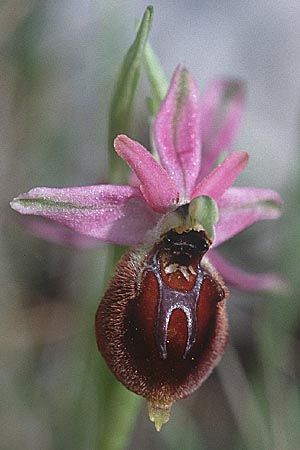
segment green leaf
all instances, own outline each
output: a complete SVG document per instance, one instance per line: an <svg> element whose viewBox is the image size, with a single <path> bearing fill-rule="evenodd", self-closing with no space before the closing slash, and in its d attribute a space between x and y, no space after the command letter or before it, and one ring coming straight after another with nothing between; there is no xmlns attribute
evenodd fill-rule
<svg viewBox="0 0 300 450"><path fill-rule="evenodd" d="M144 56L145 58L145 65L146 71L152 90L152 97L150 102L148 99L148 108L151 115L155 115L159 108L161 103L167 92L168 82L166 78L162 66L148 41L145 48Z"/></svg>
<svg viewBox="0 0 300 450"><path fill-rule="evenodd" d="M148 5L138 29L135 40L125 56L116 85L111 105L110 116L109 134L110 144L117 135L117 134L128 133L134 97L140 77L142 63L144 58L144 52L149 33L151 28L153 16L153 7Z"/></svg>

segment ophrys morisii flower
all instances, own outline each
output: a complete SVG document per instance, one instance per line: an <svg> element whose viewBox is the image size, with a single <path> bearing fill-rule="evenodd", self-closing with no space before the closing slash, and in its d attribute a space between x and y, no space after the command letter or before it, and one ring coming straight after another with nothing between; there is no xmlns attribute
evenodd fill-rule
<svg viewBox="0 0 300 450"><path fill-rule="evenodd" d="M213 82L201 101L195 82L184 67L179 66L175 73L167 94L154 121L152 133L155 152L154 156L139 143L124 135L119 135L115 140L115 151L129 164L139 182L134 186L101 185L69 188L36 188L16 198L11 206L21 213L40 216L65 226L81 235L116 244L134 245L118 264L116 272L96 313L96 332L98 347L115 376L128 388L148 400L150 417L159 429L168 419L171 406L174 401L190 394L205 380L221 357L227 341L226 303L228 291L219 273L230 282L248 290L272 289L280 280L275 274L248 274L230 265L215 250L218 246L258 220L277 218L280 214L281 197L274 191L267 189L230 187L246 165L249 157L246 152L229 152L223 162L212 168L223 151L228 150L239 125L243 108L243 93L239 83L221 80Z"/></svg>

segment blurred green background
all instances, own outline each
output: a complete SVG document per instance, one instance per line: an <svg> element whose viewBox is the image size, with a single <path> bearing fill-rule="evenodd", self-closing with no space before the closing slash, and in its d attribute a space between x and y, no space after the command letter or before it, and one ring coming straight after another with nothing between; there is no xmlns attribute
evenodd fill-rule
<svg viewBox="0 0 300 450"><path fill-rule="evenodd" d="M230 345L219 367L199 390L189 398L176 404L169 424L158 434L148 419L144 402L139 402L110 377L97 351L93 332L94 314L111 271L111 252L106 244L97 249L81 250L49 243L27 233L18 216L8 207L9 199L36 186L61 186L91 184L109 181L109 156L108 133L109 107L114 85L121 62L134 37L136 24L147 5L145 1L63 0L1 0L0 5L0 170L2 185L0 192L1 208L0 263L1 267L0 338L1 361L0 450L176 450L233 450L256 449L297 450L300 442L299 342L300 262L300 142L299 138L300 64L300 3L290 0L284 1L154 1L155 18L151 34L151 42L169 77L179 62L186 64L202 88L210 78L225 75L244 79L248 87L248 105L244 123L235 147L250 151L250 164L238 183L276 189L283 195L285 206L281 221L257 224L224 246L224 251L242 267L258 271L277 270L290 280L290 291L285 295L251 295L232 290L229 305L231 333ZM135 105L132 135L147 144L149 137L149 126L145 101L149 88L143 76Z"/></svg>

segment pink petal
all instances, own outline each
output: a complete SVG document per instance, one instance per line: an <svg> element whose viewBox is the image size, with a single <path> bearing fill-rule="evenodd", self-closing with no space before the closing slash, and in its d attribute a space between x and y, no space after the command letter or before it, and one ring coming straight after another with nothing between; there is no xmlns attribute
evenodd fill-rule
<svg viewBox="0 0 300 450"><path fill-rule="evenodd" d="M174 73L168 92L162 104L154 122L154 142L163 166L179 188L181 197L188 200L193 189L199 172L201 159L200 119L199 112L199 95L197 86L193 79L188 72L186 68L179 66Z"/></svg>
<svg viewBox="0 0 300 450"><path fill-rule="evenodd" d="M220 214L220 218L216 228L216 239L213 245L215 247L237 234L257 221L261 220L278 218L281 214L281 198L279 194L269 189L243 188L230 188L222 197L218 203Z"/></svg>
<svg viewBox="0 0 300 450"><path fill-rule="evenodd" d="M249 273L233 265L216 251L214 250L209 252L208 256L209 260L217 270L224 277L225 281L241 290L254 292L261 291L265 291L284 290L287 286L286 280L277 273Z"/></svg>
<svg viewBox="0 0 300 450"><path fill-rule="evenodd" d="M247 164L248 160L248 152L232 152L224 161L211 172L197 185L192 194L193 198L197 197L201 195L207 195L211 197L215 200L218 200L229 187L233 184L235 180L238 176L243 170Z"/></svg>
<svg viewBox="0 0 300 450"><path fill-rule="evenodd" d="M81 248L90 248L101 245L101 241L86 235L84 235L71 229L50 220L36 217L27 216L23 218L23 225L29 232L38 237L45 240L53 242L57 244L74 247Z"/></svg>
<svg viewBox="0 0 300 450"><path fill-rule="evenodd" d="M282 199L280 195L275 191L271 189L267 189L250 187L231 187L225 192L219 200L218 204L220 208L243 208L248 206L246 205L261 204L269 204L270 208L272 205L276 209L282 205Z"/></svg>
<svg viewBox="0 0 300 450"><path fill-rule="evenodd" d="M36 188L17 197L11 204L12 208L23 214L40 216L54 221L82 234L107 242L119 244L135 244L142 241L147 231L154 226L160 216L154 213L144 201L138 188L127 186L98 185L92 186L65 188Z"/></svg>
<svg viewBox="0 0 300 450"><path fill-rule="evenodd" d="M243 83L235 80L224 80L214 80L208 87L202 100L200 109L202 144L202 158L203 158L199 180L205 176L211 168L212 165L222 151L229 150L240 127L244 111L245 97L245 89Z"/></svg>
<svg viewBox="0 0 300 450"><path fill-rule="evenodd" d="M154 210L158 212L165 212L178 202L179 194L173 182L166 171L142 145L124 135L120 135L114 140L114 145L117 152L129 165L135 173L140 181L140 189L145 199Z"/></svg>

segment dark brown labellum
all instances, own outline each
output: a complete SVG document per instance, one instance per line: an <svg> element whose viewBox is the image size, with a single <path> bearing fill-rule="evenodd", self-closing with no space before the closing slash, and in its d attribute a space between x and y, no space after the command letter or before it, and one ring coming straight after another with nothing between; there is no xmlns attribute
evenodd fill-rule
<svg viewBox="0 0 300 450"><path fill-rule="evenodd" d="M225 305L227 290L219 276L204 257L209 247L209 243L204 232L190 231L181 233L171 230L149 251L142 247L128 252L118 264L116 273L98 309L96 316L96 335L99 349L115 376L129 389L150 401L149 414L153 416L152 420L156 421L155 415L167 415L166 411L175 400L188 396L192 392L205 380L218 361L224 350L227 339L227 319ZM161 419L161 423L158 427L167 420Z"/></svg>

